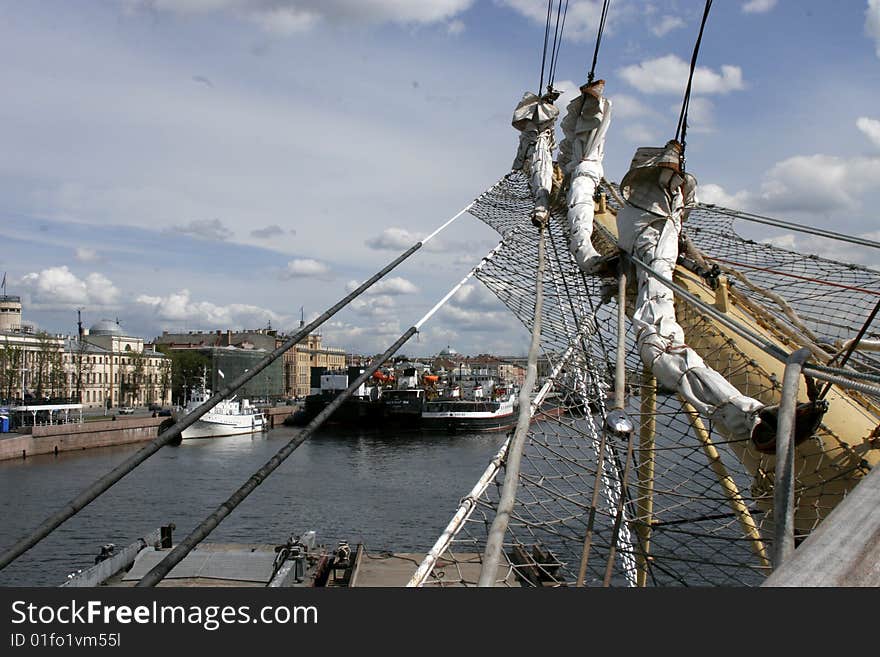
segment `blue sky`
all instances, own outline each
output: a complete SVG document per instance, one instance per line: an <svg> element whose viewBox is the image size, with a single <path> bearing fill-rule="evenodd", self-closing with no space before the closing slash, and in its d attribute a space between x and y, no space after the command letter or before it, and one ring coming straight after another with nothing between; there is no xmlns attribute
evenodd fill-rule
<svg viewBox="0 0 880 657"><path fill-rule="evenodd" d="M108 0L101 2L0 2L0 83L5 91L0 110L0 271L7 271L8 292L24 297L26 321L52 332L73 332L77 307L88 323L117 316L131 332L150 338L164 331L272 326L287 330L322 311L416 240L430 233L508 170L517 146L509 115L523 92L538 86L546 1L532 0ZM699 178L701 199L848 232L879 237L875 210L880 192L880 1L728 0L714 3L701 51L688 139L688 168ZM613 0L597 69L616 108L606 147L606 177L620 180L636 146L661 144L673 136L689 59L704 3L693 0ZM353 351L378 352L424 314L498 239L474 218L462 217L433 247L393 273L392 280L323 327L327 341ZM462 352L525 353L528 336L478 283L465 289L404 351L428 355L448 344ZM592 55L599 3L571 0L555 82L569 92L584 81ZM797 249L850 259L874 256L835 251L816 241L751 229L750 235Z"/></svg>

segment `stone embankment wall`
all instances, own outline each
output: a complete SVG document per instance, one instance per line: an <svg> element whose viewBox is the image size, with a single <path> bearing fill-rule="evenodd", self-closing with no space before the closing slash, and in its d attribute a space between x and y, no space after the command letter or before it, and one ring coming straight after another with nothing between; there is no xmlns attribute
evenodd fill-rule
<svg viewBox="0 0 880 657"><path fill-rule="evenodd" d="M148 441L156 437L161 424L169 417L119 417L115 420L54 425L45 425L22 428L19 433L0 434L0 460L19 459L42 454L56 454L61 452L120 445ZM289 405L265 409L269 429L281 425L284 419L294 411Z"/></svg>

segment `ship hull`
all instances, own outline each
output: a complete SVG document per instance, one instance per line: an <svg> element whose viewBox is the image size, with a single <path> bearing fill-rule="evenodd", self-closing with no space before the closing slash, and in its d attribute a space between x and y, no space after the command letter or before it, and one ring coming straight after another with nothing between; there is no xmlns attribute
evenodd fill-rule
<svg viewBox="0 0 880 657"><path fill-rule="evenodd" d="M435 414L421 417L421 429L428 431L440 431L449 433L492 432L504 431L514 428L516 424L516 417L513 412L508 415L484 418L476 417Z"/></svg>
<svg viewBox="0 0 880 657"><path fill-rule="evenodd" d="M264 419L253 416L246 421L239 419L227 421L222 420L214 421L201 419L182 432L182 439L197 439L249 434L263 432L265 425Z"/></svg>

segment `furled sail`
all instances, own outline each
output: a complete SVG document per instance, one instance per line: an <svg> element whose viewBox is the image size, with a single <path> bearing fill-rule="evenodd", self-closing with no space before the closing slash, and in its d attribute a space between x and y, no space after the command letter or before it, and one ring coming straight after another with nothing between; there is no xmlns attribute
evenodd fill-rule
<svg viewBox="0 0 880 657"><path fill-rule="evenodd" d="M601 261L600 256L592 244L595 193L604 174L603 163L605 138L610 125L612 105L611 101L603 96L604 79L581 86L579 95L569 103L561 126L564 136L559 147L558 163L568 183L567 202L567 219L570 249L581 269L587 273L593 273Z"/></svg>
<svg viewBox="0 0 880 657"><path fill-rule="evenodd" d="M514 112L511 125L521 132L517 153L512 168L524 171L529 177L530 185L535 202L535 207L531 217L535 223L542 224L549 218L550 197L553 181L553 160L552 153L555 148L554 124L560 112L553 102L559 96L558 92L550 92L540 97L526 91Z"/></svg>
<svg viewBox="0 0 880 657"><path fill-rule="evenodd" d="M676 320L673 291L647 272L639 270L637 276L638 292L632 321L636 332L637 348L643 362L664 387L676 390L702 414L723 426L733 435L750 436L759 419L759 413L764 406L759 401L743 395L720 374L707 366L701 357L685 344L684 331ZM671 140L662 148L645 147L637 149L628 172L620 182L621 195L626 202L617 215L619 242L623 250L634 255L665 278L671 280L678 258L678 245L683 219L696 202L696 179L680 168L681 145Z"/></svg>

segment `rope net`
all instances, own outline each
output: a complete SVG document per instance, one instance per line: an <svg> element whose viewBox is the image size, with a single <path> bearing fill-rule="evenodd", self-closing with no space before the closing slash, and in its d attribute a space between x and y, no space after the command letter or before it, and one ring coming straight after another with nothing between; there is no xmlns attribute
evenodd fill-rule
<svg viewBox="0 0 880 657"><path fill-rule="evenodd" d="M524 448L516 502L505 539L498 586L575 586L581 574L585 586L753 586L769 575L773 533L773 454L759 453L751 441L726 439L670 391L661 390L640 362L631 328L626 334L626 411L636 428L629 439L603 429L603 419L611 404L617 331L616 279L584 276L569 252L564 207L554 208L547 233L540 385L550 379L550 391L536 408ZM756 328L788 351L810 343L826 362L858 331L880 294L880 273L743 239L733 229L734 216L701 205L684 224L692 243L691 251L707 269L714 263L729 273L731 301L758 318ZM525 174L513 171L477 199L470 213L506 237L496 256L477 275L528 329L534 320L538 230L525 228L535 204ZM796 455L796 533L800 540L818 524L867 471L877 456L876 441L841 435L828 421L809 439L798 445ZM690 346L743 393L768 404L778 403L784 364L758 357L700 310L678 297L675 306ZM487 485L462 501L465 519L446 529L453 539L434 547L439 556L417 584L428 586L472 586L478 582L481 558L504 478L504 458ZM845 398L857 407L863 426L878 427L880 399L836 389L829 401L833 410ZM846 366L877 373L880 359L858 351ZM675 281L712 292L710 284L697 274L679 267ZM600 252L611 253L614 237L600 231L593 238Z"/></svg>

